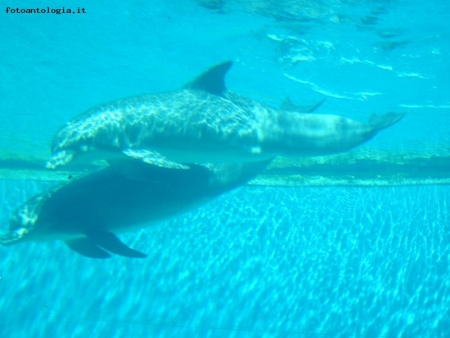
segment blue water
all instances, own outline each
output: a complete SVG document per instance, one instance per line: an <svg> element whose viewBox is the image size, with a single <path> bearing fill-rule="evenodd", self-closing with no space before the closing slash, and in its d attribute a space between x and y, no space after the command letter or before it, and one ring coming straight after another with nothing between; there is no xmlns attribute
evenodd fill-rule
<svg viewBox="0 0 450 338"><path fill-rule="evenodd" d="M130 336L197 337L450 337L450 214L450 191L448 186L420 186L381 188L275 188L246 186L223 196L204 207L154 227L121 236L125 243L150 255L145 261L117 257L99 261L81 257L57 242L0 247L0 300L1 336L14 337L66 336L71 337L126 337ZM214 1L215 9L208 9L194 1L168 1L149 4L145 1L78 3L88 11L83 15L6 14L2 7L19 5L3 4L0 10L0 156L47 159L51 137L64 122L94 105L130 95L176 89L213 64L226 60L236 61L226 80L231 91L277 107L287 95L297 104L311 104L328 97L318 113L333 113L364 121L373 113L409 111L406 118L360 148L444 156L450 155L450 26L448 22L449 4L446 0L420 1L276 1ZM21 202L53 185L52 182L20 180L0 180L0 231L7 232L9 215ZM67 1L20 1L21 7L68 7Z"/></svg>
<svg viewBox="0 0 450 338"><path fill-rule="evenodd" d="M61 242L22 245L3 249L0 309L4 326L18 337L26 334L82 337L92 332L96 336L124 337L133 335L237 337L254 336L410 337L445 337L450 333L448 306L450 299L450 284L449 195L447 186L421 187L388 188L241 188L192 213L141 232L121 236L125 242L149 255L146 260L134 260L117 256L109 260L90 260L70 252ZM27 181L5 182L2 187L8 196L17 196L17 189L37 191L42 187ZM0 217L5 218L10 208L4 206Z"/></svg>

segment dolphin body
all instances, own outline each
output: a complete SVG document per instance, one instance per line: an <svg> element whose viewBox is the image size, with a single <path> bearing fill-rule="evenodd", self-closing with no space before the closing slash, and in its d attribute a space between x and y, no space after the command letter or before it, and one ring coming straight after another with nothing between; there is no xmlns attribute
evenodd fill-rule
<svg viewBox="0 0 450 338"><path fill-rule="evenodd" d="M109 258L111 253L128 257L141 258L147 255L126 246L115 234L147 226L194 208L211 200L215 197L243 184L255 176L269 164L269 160L260 162L228 164L215 164L203 166L192 164L189 170L175 170L153 166L135 161L125 161L47 191L33 197L15 211L10 221L10 231L0 237L0 244L9 245L24 241L37 241L64 240L68 247L82 255L93 258ZM127 172L136 179L127 178L122 172Z"/></svg>
<svg viewBox="0 0 450 338"><path fill-rule="evenodd" d="M374 117L367 123L362 123L336 115L299 113L291 110L275 109L228 91L223 80L233 62L225 62L211 68L178 90L164 93L143 95L116 101L95 107L66 124L54 137L52 145L52 157L46 164L48 168L55 168L77 160L84 162L99 160L135 159L158 166L174 169L188 169L187 163L222 163L262 161L277 156L312 156L332 154L347 151L373 138L379 131L392 125L401 119L405 114L391 113Z"/></svg>

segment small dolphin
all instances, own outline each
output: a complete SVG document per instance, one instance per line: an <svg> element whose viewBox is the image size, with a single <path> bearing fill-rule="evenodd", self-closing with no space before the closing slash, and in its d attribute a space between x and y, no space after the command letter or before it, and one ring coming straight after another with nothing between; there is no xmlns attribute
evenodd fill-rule
<svg viewBox="0 0 450 338"><path fill-rule="evenodd" d="M67 123L56 135L52 144L52 157L46 164L49 169L70 163L74 159L89 161L101 159L111 160L127 158L137 159L150 164L173 169L188 169L187 163L249 162L266 160L275 156L311 156L331 154L347 151L373 138L379 131L392 125L401 119L405 114L391 113L373 118L367 123L362 123L336 115L304 114L292 111L272 108L228 91L225 86L224 79L233 62L226 62L215 66L205 72L179 90L165 93L144 95L116 101L93 108L77 118Z"/></svg>
<svg viewBox="0 0 450 338"><path fill-rule="evenodd" d="M0 244L9 245L23 241L37 241L64 240L68 247L82 255L93 258L109 258L111 253L128 257L138 258L147 257L142 253L130 248L120 241L116 234L150 225L194 208L211 200L215 197L243 184L255 176L269 164L269 160L261 162L230 164L217 164L202 166L191 164L189 170L175 170L153 166L135 161L124 161L79 179L75 179L61 187L57 187L37 195L16 210L10 222L10 232L0 237ZM134 177L142 178L142 180L126 178L122 172L127 172Z"/></svg>

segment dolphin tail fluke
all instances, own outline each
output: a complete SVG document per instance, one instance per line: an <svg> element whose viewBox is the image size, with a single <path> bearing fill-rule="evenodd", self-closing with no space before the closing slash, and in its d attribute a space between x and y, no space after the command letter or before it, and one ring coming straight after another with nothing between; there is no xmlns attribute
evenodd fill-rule
<svg viewBox="0 0 450 338"><path fill-rule="evenodd" d="M406 114L407 113L388 113L380 116L375 114L371 116L370 120L369 121L369 125L371 126L372 130L377 132L386 128L396 123L402 119Z"/></svg>
<svg viewBox="0 0 450 338"><path fill-rule="evenodd" d="M95 242L88 238L76 238L78 239L66 240L65 242L68 247L79 254L86 257L100 259L104 259L112 257L109 253L99 247Z"/></svg>
<svg viewBox="0 0 450 338"><path fill-rule="evenodd" d="M148 256L143 253L133 249L129 247L122 242L120 240L116 235L110 232L104 231L99 231L97 232L89 232L86 234L90 240L92 240L95 244L112 253L123 256L131 258L145 258Z"/></svg>

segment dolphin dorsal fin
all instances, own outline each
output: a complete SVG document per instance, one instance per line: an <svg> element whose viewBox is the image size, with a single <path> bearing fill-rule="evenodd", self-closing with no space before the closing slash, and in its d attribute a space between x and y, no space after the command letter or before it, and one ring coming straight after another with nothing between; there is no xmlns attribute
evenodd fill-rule
<svg viewBox="0 0 450 338"><path fill-rule="evenodd" d="M311 106L304 106L296 105L291 101L289 97L286 97L282 104L280 108L283 110L302 113L312 113L316 110L325 102L327 98L325 98L319 101L318 102Z"/></svg>
<svg viewBox="0 0 450 338"><path fill-rule="evenodd" d="M298 109L298 107L293 103L289 97L286 97L282 103L280 108L283 110L294 111Z"/></svg>
<svg viewBox="0 0 450 338"><path fill-rule="evenodd" d="M227 61L214 66L209 69L200 75L192 81L186 84L183 88L190 89L202 90L215 95L222 96L226 90L226 88L224 79L226 74L231 67L233 62L231 61Z"/></svg>

